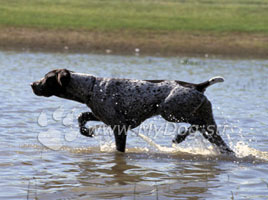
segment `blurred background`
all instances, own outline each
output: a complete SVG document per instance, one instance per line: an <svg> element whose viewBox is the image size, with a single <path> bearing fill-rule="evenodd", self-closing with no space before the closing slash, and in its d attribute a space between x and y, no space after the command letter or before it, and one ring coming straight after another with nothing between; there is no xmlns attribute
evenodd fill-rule
<svg viewBox="0 0 268 200"><path fill-rule="evenodd" d="M140 53L148 55L196 55L203 56L207 54L246 57L268 57L268 42L267 37L268 27L267 0L187 0L79 0L14 0L10 1L0 0L0 48L14 49L51 50L57 51L88 52L126 54Z"/></svg>

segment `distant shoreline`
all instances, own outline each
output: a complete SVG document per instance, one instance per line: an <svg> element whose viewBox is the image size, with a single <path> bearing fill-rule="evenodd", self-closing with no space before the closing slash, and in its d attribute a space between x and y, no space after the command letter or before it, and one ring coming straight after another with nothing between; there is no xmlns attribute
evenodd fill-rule
<svg viewBox="0 0 268 200"><path fill-rule="evenodd" d="M224 33L169 31L113 31L109 32L101 31L77 30L59 29L61 30L51 29L23 28L10 28L0 27L0 49L19 50L42 51L65 52L94 53L99 53L132 55L138 52L140 55L163 56L214 56L236 58L268 58L268 38L267 34L255 33L244 33L228 32Z"/></svg>

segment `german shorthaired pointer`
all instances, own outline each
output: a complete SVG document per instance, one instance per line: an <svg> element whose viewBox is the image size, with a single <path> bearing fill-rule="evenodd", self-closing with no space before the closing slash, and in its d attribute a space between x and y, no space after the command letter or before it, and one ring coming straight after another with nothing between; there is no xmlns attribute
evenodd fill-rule
<svg viewBox="0 0 268 200"><path fill-rule="evenodd" d="M204 92L208 86L218 82L223 82L223 78L219 77L215 77L209 80L199 84L190 83L174 80L175 81L161 80L139 80L112 78L102 78L87 74L77 73L64 69L56 69L46 74L44 78L31 84L34 93L39 96L49 97L53 95L58 97L76 101L85 104L90 108L92 112L86 112L81 114L78 119L81 134L89 137L93 136L93 129L87 129L85 125L89 120L97 121L101 121L112 128L115 136L116 149L121 152L125 151L126 144L127 130L132 129L138 126L144 121L149 118L156 115L160 115L166 120L170 122L185 122L191 125L187 130L177 135L172 142L178 143L182 142L191 132L199 131L213 144L217 146L221 153L233 153L233 151L228 147L219 134L213 116L211 102L204 96Z"/></svg>

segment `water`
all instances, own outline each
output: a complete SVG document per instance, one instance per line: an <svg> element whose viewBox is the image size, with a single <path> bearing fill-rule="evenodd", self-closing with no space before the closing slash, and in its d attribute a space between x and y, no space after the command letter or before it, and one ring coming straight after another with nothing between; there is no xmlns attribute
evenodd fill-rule
<svg viewBox="0 0 268 200"><path fill-rule="evenodd" d="M1 104L0 133L0 199L169 199L268 199L268 172L267 168L268 158L268 92L268 60L227 60L203 58L167 58L74 54L2 52L0 54L0 81L1 87L0 98ZM115 153L113 139L107 132L99 131L95 138L85 138L78 133L76 118L79 113L88 110L86 106L73 102L55 97L50 98L38 97L33 94L30 87L30 83L41 78L46 73L55 68L66 68L78 72L90 73L97 76L145 79L175 79L199 83L212 77L218 75L225 77L226 81L210 87L206 92L207 97L212 101L215 118L225 140L236 153L235 157L221 155L197 133L179 145L172 146L171 140L174 136L174 130L173 125L158 117L147 120L143 125L157 124L157 129L146 135L146 131L135 129L153 140L147 142L130 131L127 142L127 154ZM160 127L167 127L166 131Z"/></svg>

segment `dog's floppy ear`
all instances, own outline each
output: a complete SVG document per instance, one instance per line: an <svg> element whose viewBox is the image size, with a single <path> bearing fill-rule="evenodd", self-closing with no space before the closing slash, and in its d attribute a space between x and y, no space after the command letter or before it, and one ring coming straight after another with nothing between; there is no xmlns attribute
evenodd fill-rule
<svg viewBox="0 0 268 200"><path fill-rule="evenodd" d="M62 69L60 70L59 71L57 76L57 80L60 86L67 86L68 82L69 84L70 78L70 72L66 69Z"/></svg>

